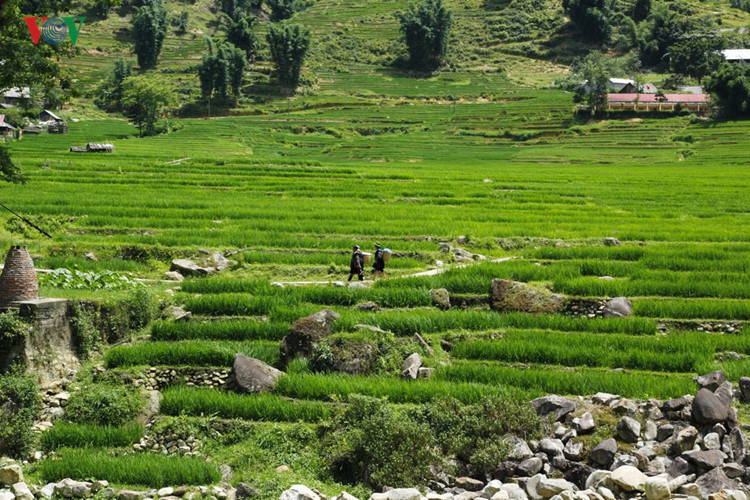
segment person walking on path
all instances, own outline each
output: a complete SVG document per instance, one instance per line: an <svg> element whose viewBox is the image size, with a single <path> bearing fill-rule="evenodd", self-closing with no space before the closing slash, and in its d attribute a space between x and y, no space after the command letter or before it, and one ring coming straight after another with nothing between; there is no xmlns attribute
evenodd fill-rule
<svg viewBox="0 0 750 500"><path fill-rule="evenodd" d="M358 276L358 280L361 281L364 279L364 273L363 269L364 263L364 258L359 246L354 245L353 250L350 262L350 274L348 280L350 282L355 274Z"/></svg>
<svg viewBox="0 0 750 500"><path fill-rule="evenodd" d="M385 271L385 266L384 253L379 243L375 243L376 250L374 255L373 270L373 276L375 280L379 273L383 278L387 279Z"/></svg>

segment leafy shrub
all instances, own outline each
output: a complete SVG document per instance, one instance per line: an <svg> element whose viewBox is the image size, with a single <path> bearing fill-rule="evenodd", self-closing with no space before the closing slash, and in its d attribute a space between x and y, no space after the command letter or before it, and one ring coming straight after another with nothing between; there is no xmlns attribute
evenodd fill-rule
<svg viewBox="0 0 750 500"><path fill-rule="evenodd" d="M71 319L71 324L73 328L75 346L78 356L82 359L88 359L92 350L100 339L100 331L96 328L94 314L90 311L83 309L78 302L73 302L73 316Z"/></svg>
<svg viewBox="0 0 750 500"><path fill-rule="evenodd" d="M411 419L404 411L388 405L385 401L352 395L347 406L335 415L331 424L324 428L323 454L327 466L336 479L349 483L363 482L377 489L384 486L405 487L423 484L430 464L436 461L434 435L426 424Z"/></svg>
<svg viewBox="0 0 750 500"><path fill-rule="evenodd" d="M132 330L138 330L145 327L155 318L158 308L153 293L145 287L138 287L132 291L126 301L126 305L129 315L129 325Z"/></svg>
<svg viewBox="0 0 750 500"><path fill-rule="evenodd" d="M66 409L67 419L75 423L116 426L121 426L134 419L142 409L145 403L143 395L140 391L129 387L110 385L93 385L83 387L72 394Z"/></svg>
<svg viewBox="0 0 750 500"><path fill-rule="evenodd" d="M17 311L10 310L10 311L4 313L0 313L0 343L12 343L28 336L32 330L32 326L22 320Z"/></svg>
<svg viewBox="0 0 750 500"><path fill-rule="evenodd" d="M41 406L41 400L38 387L32 378L22 373L12 373L0 377L0 456L6 455L15 458L24 458L32 449L35 437L31 429L33 421Z"/></svg>

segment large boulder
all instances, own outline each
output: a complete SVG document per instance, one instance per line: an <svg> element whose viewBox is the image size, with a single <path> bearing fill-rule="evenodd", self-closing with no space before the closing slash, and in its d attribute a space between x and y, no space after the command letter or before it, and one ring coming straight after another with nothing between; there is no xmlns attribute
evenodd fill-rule
<svg viewBox="0 0 750 500"><path fill-rule="evenodd" d="M625 416L621 418L617 425L617 431L622 440L628 443L636 443L639 439L641 428L640 422L630 417Z"/></svg>
<svg viewBox="0 0 750 500"><path fill-rule="evenodd" d="M612 299L608 300L602 313L603 317L624 317L633 315L632 303L625 297L617 297Z"/></svg>
<svg viewBox="0 0 750 500"><path fill-rule="evenodd" d="M726 456L721 450L709 450L707 451L702 451L688 452L683 455L690 462L704 470L710 470L722 465Z"/></svg>
<svg viewBox="0 0 750 500"><path fill-rule="evenodd" d="M297 484L299 485L294 485L289 489L282 492L280 496L280 500L321 500L321 497L316 493L306 486Z"/></svg>
<svg viewBox="0 0 750 500"><path fill-rule="evenodd" d="M617 449L617 444L614 438L610 438L603 441L598 444L591 450L590 455L591 460L597 464L605 467L609 467L613 463Z"/></svg>
<svg viewBox="0 0 750 500"><path fill-rule="evenodd" d="M551 395L538 398L531 401L530 404L536 411L539 416L544 417L548 415L552 415L556 421L561 419L576 409L577 405L575 401L555 395Z"/></svg>
<svg viewBox="0 0 750 500"><path fill-rule="evenodd" d="M237 387L242 391L248 393L252 393L271 392L277 380L283 373L275 368L257 359L246 356L240 353L236 353L232 370L232 376Z"/></svg>
<svg viewBox="0 0 750 500"><path fill-rule="evenodd" d="M451 308L451 304L450 297L448 290L444 288L430 290L430 293L433 306L446 310Z"/></svg>
<svg viewBox="0 0 750 500"><path fill-rule="evenodd" d="M24 481L24 479L21 467L18 464L13 463L0 467L0 484L8 486Z"/></svg>
<svg viewBox="0 0 750 500"><path fill-rule="evenodd" d="M516 281L500 279L493 279L490 289L490 305L491 309L499 311L535 313L558 313L563 311L565 307L565 296L554 293L542 286L534 286Z"/></svg>
<svg viewBox="0 0 750 500"><path fill-rule="evenodd" d="M717 371L699 376L695 377L694 379L700 388L709 390L713 392L717 390L723 383L727 381L727 378L722 370L717 370Z"/></svg>
<svg viewBox="0 0 750 500"><path fill-rule="evenodd" d="M703 499L707 499L709 495L716 493L723 489L728 490L733 490L738 488L738 484L733 480L726 476L722 468L718 467L699 477L695 483L700 491Z"/></svg>
<svg viewBox="0 0 750 500"><path fill-rule="evenodd" d="M402 376L405 378L414 380L418 378L419 370L422 365L422 360L421 356L417 353L413 353L406 358L402 366Z"/></svg>
<svg viewBox="0 0 750 500"><path fill-rule="evenodd" d="M548 478L543 476L538 483L536 491L542 498L547 499L566 491L574 491L578 488L573 484L563 479Z"/></svg>
<svg viewBox="0 0 750 500"><path fill-rule="evenodd" d="M194 261L187 259L173 259L170 270L176 272L177 272L183 276L205 276L209 274L210 270L199 265Z"/></svg>
<svg viewBox="0 0 750 500"><path fill-rule="evenodd" d="M646 479L645 490L647 500L662 500L669 499L671 495L668 479L661 477L650 477Z"/></svg>
<svg viewBox="0 0 750 500"><path fill-rule="evenodd" d="M644 491L647 477L644 473L633 466L627 465L618 468L612 472L610 480L624 490L629 492L634 491Z"/></svg>
<svg viewBox="0 0 750 500"><path fill-rule="evenodd" d="M311 357L315 343L327 336L331 335L333 323L340 318L340 315L329 309L325 309L314 314L297 320L289 329L288 333L283 339L281 345L281 360L285 364L298 356Z"/></svg>
<svg viewBox="0 0 750 500"><path fill-rule="evenodd" d="M693 421L699 424L712 424L724 422L730 416L727 407L719 400L715 394L708 389L704 388L698 392L693 401L691 414Z"/></svg>
<svg viewBox="0 0 750 500"><path fill-rule="evenodd" d="M750 401L750 377L743 377L739 379L739 387L742 398L744 402Z"/></svg>

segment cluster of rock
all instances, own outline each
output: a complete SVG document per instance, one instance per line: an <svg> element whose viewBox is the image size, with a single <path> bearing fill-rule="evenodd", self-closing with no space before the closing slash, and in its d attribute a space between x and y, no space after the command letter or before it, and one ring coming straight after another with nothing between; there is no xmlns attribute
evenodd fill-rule
<svg viewBox="0 0 750 500"><path fill-rule="evenodd" d="M140 491L111 488L107 480L92 481L77 481L67 478L55 483L49 483L43 486L30 485L25 482L21 469L17 464L11 463L0 467L0 500L50 500L54 498L75 499L89 498L94 496L98 498L122 500L152 500L156 499L165 500L236 500L238 491L229 484L224 483L220 486L178 487L168 487L146 491Z"/></svg>
<svg viewBox="0 0 750 500"><path fill-rule="evenodd" d="M600 393L591 398L569 399L551 395L530 402L539 415L553 421L554 435L537 441L512 437L510 458L483 480L472 477L455 477L434 469L429 491L423 493L416 489L397 489L374 494L370 500L622 500L630 499L663 500L674 498L710 500L747 500L750 481L750 441L738 422L736 410L729 406L737 393L722 371L695 378L700 388L697 394L665 401L649 400L637 402L616 395ZM594 415L614 415L616 436L586 445L603 425ZM282 494L282 500L326 500L319 493L296 486ZM750 398L750 377L739 386Z"/></svg>
<svg viewBox="0 0 750 500"><path fill-rule="evenodd" d="M609 299L589 299L571 298L553 292L544 286L502 279L493 279L490 286L490 309L507 312L546 313L560 313L591 318L602 317L624 317L633 315L632 303L625 297L617 297Z"/></svg>
<svg viewBox="0 0 750 500"><path fill-rule="evenodd" d="M160 453L165 455L196 456L200 455L198 451L201 447L201 443L195 436L188 436L182 437L172 433L165 434L148 434L143 437L140 442L133 445L133 450L138 452L145 451L151 451Z"/></svg>
<svg viewBox="0 0 750 500"><path fill-rule="evenodd" d="M459 247L454 247L448 243L439 243L439 250L444 253L452 253L456 262L462 263L486 260L486 256L479 254L475 254L467 251ZM468 240L464 240L465 243Z"/></svg>
<svg viewBox="0 0 750 500"><path fill-rule="evenodd" d="M431 378L431 377L434 372L434 368L422 366L422 357L417 353L413 353L406 358L402 367L402 377L411 380Z"/></svg>
<svg viewBox="0 0 750 500"><path fill-rule="evenodd" d="M130 381L134 387L142 387L148 390L161 390L168 386L184 384L188 386L212 388L221 388L225 387L230 379L230 372L228 369L216 368L199 368L185 367L165 368L151 367L144 373L143 377L134 378Z"/></svg>
<svg viewBox="0 0 750 500"><path fill-rule="evenodd" d="M33 426L33 431L42 433L52 427L55 420L56 420L64 415L64 407L70 397L70 393L66 390L61 389L61 385L59 389L49 390L42 392L42 407L37 419Z"/></svg>
<svg viewBox="0 0 750 500"><path fill-rule="evenodd" d="M213 252L203 249L199 250L208 256L202 265L190 259L173 259L170 270L165 275L168 279L176 281L182 281L185 277L196 276L205 276L223 271L236 264L236 261L227 259L221 252Z"/></svg>

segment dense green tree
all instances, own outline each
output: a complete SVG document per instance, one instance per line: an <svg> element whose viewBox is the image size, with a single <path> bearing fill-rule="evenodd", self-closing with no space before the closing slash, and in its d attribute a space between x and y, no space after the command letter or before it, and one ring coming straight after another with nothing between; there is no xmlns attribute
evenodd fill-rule
<svg viewBox="0 0 750 500"><path fill-rule="evenodd" d="M700 83L704 77L716 71L724 60L723 56L719 52L723 47L721 39L714 36L708 36L704 37L692 37L671 46L670 51L670 67L673 72L697 78Z"/></svg>
<svg viewBox="0 0 750 500"><path fill-rule="evenodd" d="M275 70L274 74L277 81L288 88L296 88L299 83L302 65L310 46L310 34L308 30L304 30L298 25L289 25L284 24L270 26L267 36L267 40Z"/></svg>
<svg viewBox="0 0 750 500"><path fill-rule="evenodd" d="M258 39L254 31L254 27L258 20L253 16L249 16L243 13L242 9L237 9L232 17L226 18L226 37L228 41L245 52L247 59L252 61L258 46Z"/></svg>
<svg viewBox="0 0 750 500"><path fill-rule="evenodd" d="M216 3L217 7L224 13L231 16L238 8L246 14L251 9L261 8L262 0L217 0Z"/></svg>
<svg viewBox="0 0 750 500"><path fill-rule="evenodd" d="M698 27L695 20L686 14L670 9L668 5L660 3L653 8L648 20L639 26L639 49L642 61L648 66L653 66L664 63L671 46L684 39L690 33L696 31Z"/></svg>
<svg viewBox="0 0 750 500"><path fill-rule="evenodd" d="M571 21L581 36L588 40L599 42L605 42L609 40L612 34L612 27L609 21L613 18L612 4L612 0L563 0L563 7L569 16Z"/></svg>
<svg viewBox="0 0 750 500"><path fill-rule="evenodd" d="M247 64L245 52L227 41L216 47L212 39L207 39L208 48L198 69L200 83L203 98L207 100L210 114L210 107L211 101L214 97L229 98L230 90L235 96L239 96L242 82Z"/></svg>
<svg viewBox="0 0 750 500"><path fill-rule="evenodd" d="M167 13L160 0L150 0L147 4L137 9L133 19L133 28L135 43L135 51L137 55L138 63L141 68L151 68L156 66L163 44L167 31Z"/></svg>
<svg viewBox="0 0 750 500"><path fill-rule="evenodd" d="M648 17L651 11L651 0L636 0L634 4L633 11L632 19L637 22L644 20Z"/></svg>
<svg viewBox="0 0 750 500"><path fill-rule="evenodd" d="M583 88L583 100L587 103L593 115L607 103L608 82L611 76L612 70L612 62L606 59L604 55L597 51L593 51L576 64L576 73L581 81L587 82Z"/></svg>
<svg viewBox="0 0 750 500"><path fill-rule="evenodd" d="M131 64L122 57L116 59L114 65L112 73L107 81L100 87L95 103L97 106L110 111L118 111L122 109L121 98L122 100L122 84L125 79L133 75Z"/></svg>
<svg viewBox="0 0 750 500"><path fill-rule="evenodd" d="M178 31L179 33L183 33L187 32L189 24L189 15L188 11L182 11L181 13L179 22L178 27Z"/></svg>
<svg viewBox="0 0 750 500"><path fill-rule="evenodd" d="M64 89L68 88L70 81L57 62L62 55L72 55L70 44L51 45L46 43L35 45L30 41L28 28L23 18L24 15L54 15L59 10L65 10L71 6L68 1L44 1L0 0L0 58L3 62L0 66L0 89L29 86L32 82L44 89L49 89L56 85L60 85ZM6 149L0 144L0 179L20 183L23 179L19 169L13 163Z"/></svg>
<svg viewBox="0 0 750 500"><path fill-rule="evenodd" d="M707 77L704 86L707 92L710 92L717 102L725 115L731 117L750 116L750 66L746 65L728 64L725 61L717 72Z"/></svg>
<svg viewBox="0 0 750 500"><path fill-rule="evenodd" d="M173 106L176 100L175 92L171 87L144 75L130 76L123 81L122 88L122 104L126 115L138 128L141 136L152 135L156 133L156 125L160 117L167 112L169 107Z"/></svg>
<svg viewBox="0 0 750 500"><path fill-rule="evenodd" d="M452 12L443 5L442 0L423 0L418 4L412 3L407 10L395 14L400 22L400 28L409 52L409 63L412 68L419 69L430 69L439 65L448 48L449 36L453 21Z"/></svg>
<svg viewBox="0 0 750 500"><path fill-rule="evenodd" d="M271 20L275 22L285 20L291 18L295 12L294 0L266 0L266 4L271 8Z"/></svg>

